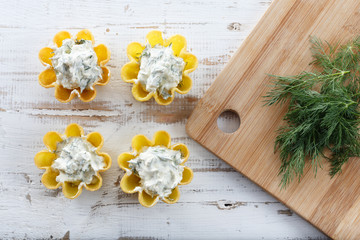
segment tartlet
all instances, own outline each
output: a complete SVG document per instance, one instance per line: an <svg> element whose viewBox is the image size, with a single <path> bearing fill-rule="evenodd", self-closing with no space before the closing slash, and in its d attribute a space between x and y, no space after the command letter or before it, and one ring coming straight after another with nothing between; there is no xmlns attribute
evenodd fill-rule
<svg viewBox="0 0 360 240"><path fill-rule="evenodd" d="M67 126L64 134L62 135L54 131L49 132L44 136L43 141L48 150L43 150L37 153L34 159L36 166L40 169L45 169L46 171L42 176L41 180L45 187L49 189L56 189L62 186L62 191L65 197L72 199L76 198L81 194L83 186L90 191L97 191L102 185L102 178L99 172L103 172L109 169L112 162L110 157L108 154L100 152L103 145L103 138L101 134L97 132L92 132L85 136L82 127L74 123ZM96 175L94 175L90 184L86 184L82 182L58 182L57 177L59 176L60 172L52 168L53 163L59 156L55 153L59 144L66 139L72 138L76 138L79 137L87 141L96 149L95 151L97 155L103 158L104 167L96 172Z"/></svg>
<svg viewBox="0 0 360 240"><path fill-rule="evenodd" d="M141 205L147 207L151 207L155 205L159 199L158 195L150 196L145 190L141 189L141 178L135 173L131 170L129 166L129 162L137 157L147 148L157 146L162 146L175 151L179 150L181 152L181 156L182 162L179 164L183 167L182 178L178 185L185 185L190 183L193 178L193 174L192 170L188 167L184 166L185 163L188 159L189 155L189 151L185 144L177 144L171 145L171 137L167 132L163 131L157 131L154 135L152 140L149 140L146 136L142 135L136 135L132 140L132 146L133 152L126 152L119 155L118 160L118 164L126 173L122 178L120 184L121 189L126 193L133 193L138 192L138 199ZM160 199L166 203L171 204L175 203L179 200L180 194L178 186L176 186L172 191L170 195L162 199Z"/></svg>
<svg viewBox="0 0 360 240"><path fill-rule="evenodd" d="M185 94L189 92L192 86L192 79L187 75L196 69L198 65L198 60L194 55L186 51L186 39L180 35L175 35L167 39L163 39L161 31L151 31L146 35L147 43L152 47L159 45L166 47L171 46L174 55L183 59L185 66L182 73L182 78L178 85L170 90L170 98L165 99L157 92L148 92L141 83L137 82L138 74L140 70L140 62L142 54L146 46L143 44L136 42L130 43L127 48L127 55L130 61L121 68L121 76L124 81L129 83L133 83L132 92L135 99L142 102L150 100L153 97L158 104L163 105L168 105L173 101L175 92L181 94Z"/></svg>
<svg viewBox="0 0 360 240"><path fill-rule="evenodd" d="M40 85L46 88L55 88L55 98L59 101L65 103L71 101L77 94L82 102L88 102L93 100L96 96L96 92L95 85L105 85L109 82L110 78L110 70L104 65L109 61L110 57L110 52L104 44L100 44L92 49L96 52L97 60L97 64L102 70L101 78L95 82L91 85L92 89L86 89L81 92L79 88L69 89L65 88L60 84L57 83L57 79L55 71L51 59L54 55L54 49L49 47L45 47L40 50L39 55L40 62L48 68L40 73L38 78ZM54 44L59 48L62 46L64 40L71 39L70 33L66 31L62 31L57 33L53 39ZM76 38L77 41L88 40L92 42L93 46L95 42L94 37L89 30L84 29L77 33Z"/></svg>

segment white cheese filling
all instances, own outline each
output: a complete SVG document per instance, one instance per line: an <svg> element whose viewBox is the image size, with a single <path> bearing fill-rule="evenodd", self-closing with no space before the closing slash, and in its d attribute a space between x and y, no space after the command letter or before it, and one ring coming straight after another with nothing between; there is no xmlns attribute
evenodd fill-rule
<svg viewBox="0 0 360 240"><path fill-rule="evenodd" d="M139 156L129 161L129 166L133 173L137 174L141 178L140 182L141 186L136 190L140 191L143 190L152 196L158 195L162 199L170 195L175 187L179 184L182 179L182 174L185 166L180 165L182 159L181 152L179 151L172 150L162 146L148 147L144 152L140 153Z"/></svg>
<svg viewBox="0 0 360 240"><path fill-rule="evenodd" d="M70 137L57 144L57 148L55 152L58 157L53 163L51 167L55 170L59 171L60 174L56 177L56 182L76 182L80 181L80 184L90 184L97 172L105 167L104 158L96 154L96 148L90 143L86 140L80 137Z"/></svg>
<svg viewBox="0 0 360 240"><path fill-rule="evenodd" d="M76 41L72 39L64 39L61 47L54 49L54 55L51 59L53 67L55 71L57 80L56 79L57 84L61 85L67 89L71 89L80 88L81 93L85 89L93 89L93 84L102 78L102 71L101 67L97 63L98 59L92 45L92 42L88 40L84 40Z"/></svg>
<svg viewBox="0 0 360 240"><path fill-rule="evenodd" d="M140 82L145 88L147 92L157 92L165 99L169 98L172 95L169 93L171 89L175 88L181 81L185 63L183 59L174 55L171 45L166 47L160 45L156 45L152 48L151 45L147 44L145 49L144 49L140 58L140 69L137 80L135 82Z"/></svg>

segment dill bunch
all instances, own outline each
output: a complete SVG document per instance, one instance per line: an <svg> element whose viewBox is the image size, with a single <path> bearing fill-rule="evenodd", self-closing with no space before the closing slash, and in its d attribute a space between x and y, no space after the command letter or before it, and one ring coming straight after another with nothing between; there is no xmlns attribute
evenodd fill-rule
<svg viewBox="0 0 360 240"><path fill-rule="evenodd" d="M310 161L316 177L317 168L321 166L322 159L329 161L331 165L329 174L332 177L341 171L342 166L352 157L360 157L359 131L360 115L359 109L360 93L360 36L342 46L338 44L334 46L317 38L311 37L311 49L314 60L311 64L315 66L318 71L303 72L295 76L277 76L271 75L273 82L272 88L265 97L267 106L288 103L288 110L284 117L286 124L279 128L275 143L275 151L280 150L280 158L282 162L279 173L282 177L280 187L285 188L296 176L300 182L306 161ZM324 155L324 150L330 150L330 154Z"/></svg>

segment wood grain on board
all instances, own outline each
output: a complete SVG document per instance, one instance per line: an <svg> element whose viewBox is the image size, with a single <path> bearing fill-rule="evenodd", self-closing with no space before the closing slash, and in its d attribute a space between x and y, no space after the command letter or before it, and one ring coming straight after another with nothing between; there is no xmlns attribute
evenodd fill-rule
<svg viewBox="0 0 360 240"><path fill-rule="evenodd" d="M286 190L281 190L279 186L280 178L278 174L280 162L278 153L274 153L274 141L276 134L276 129L281 125L286 106L265 107L263 97L269 89L270 79L266 74L285 75L293 75L312 67L307 64L312 61L311 57L309 37L316 36L331 43L344 43L360 33L360 2L355 0L338 1L334 0L275 0L266 13L223 70L198 104L187 123L187 131L190 136L260 186L284 203L330 237L338 239L360 239L360 180L359 176L360 168L360 162L353 159L346 164L341 175L330 179L327 170L329 166L325 163L314 180L314 173L309 165L305 170L301 182L294 181ZM216 124L218 116L224 111L229 109L239 113L241 121L240 129L231 134L227 134L219 130Z"/></svg>

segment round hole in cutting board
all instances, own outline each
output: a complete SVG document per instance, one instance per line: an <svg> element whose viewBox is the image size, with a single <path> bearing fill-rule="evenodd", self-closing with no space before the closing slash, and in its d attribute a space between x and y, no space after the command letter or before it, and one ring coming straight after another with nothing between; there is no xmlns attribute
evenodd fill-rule
<svg viewBox="0 0 360 240"><path fill-rule="evenodd" d="M232 110L224 110L219 116L217 120L217 125L220 130L226 133L232 133L236 131L240 126L240 118L237 112L236 112Z"/></svg>

